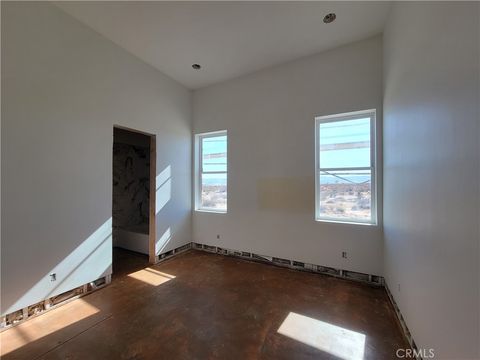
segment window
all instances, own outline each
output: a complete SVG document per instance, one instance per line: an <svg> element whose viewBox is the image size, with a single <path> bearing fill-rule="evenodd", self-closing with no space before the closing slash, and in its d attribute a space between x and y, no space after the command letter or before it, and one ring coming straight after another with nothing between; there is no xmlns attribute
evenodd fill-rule
<svg viewBox="0 0 480 360"><path fill-rule="evenodd" d="M316 220L355 223L376 224L377 220L376 211L376 183L375 162L376 158L375 145L375 110L363 111L329 116L317 117L316 122Z"/></svg>
<svg viewBox="0 0 480 360"><path fill-rule="evenodd" d="M225 213L227 210L227 131L219 131L210 133L198 134L195 138L196 154L195 205L195 209L200 211L221 212Z"/></svg>

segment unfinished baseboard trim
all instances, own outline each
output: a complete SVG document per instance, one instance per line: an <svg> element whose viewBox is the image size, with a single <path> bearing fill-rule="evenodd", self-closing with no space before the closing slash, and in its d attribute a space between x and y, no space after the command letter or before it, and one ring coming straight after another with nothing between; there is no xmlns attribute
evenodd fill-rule
<svg viewBox="0 0 480 360"><path fill-rule="evenodd" d="M385 280L384 283L384 287L388 296L389 299L393 307L401 328L404 335L415 354L419 354L419 352L416 344L406 323L402 314ZM414 359L421 360L422 360L422 356L418 356Z"/></svg>
<svg viewBox="0 0 480 360"><path fill-rule="evenodd" d="M111 283L111 273L98 279L58 295L49 298L37 303L11 313L1 317L0 322L0 332L24 322L25 321L45 313L51 310L64 305L74 300L89 294L106 286Z"/></svg>
<svg viewBox="0 0 480 360"><path fill-rule="evenodd" d="M171 258L178 254L182 253L191 249L193 243L188 243L186 244L169 251L160 254L156 256L155 262L156 264Z"/></svg>
<svg viewBox="0 0 480 360"><path fill-rule="evenodd" d="M202 251L236 257L241 259L265 263L287 268L308 272L321 274L360 282L376 286L384 286L384 278L381 276L361 273L348 270L340 269L313 264L287 259L258 254L254 253L235 250L197 243L192 243L191 248Z"/></svg>

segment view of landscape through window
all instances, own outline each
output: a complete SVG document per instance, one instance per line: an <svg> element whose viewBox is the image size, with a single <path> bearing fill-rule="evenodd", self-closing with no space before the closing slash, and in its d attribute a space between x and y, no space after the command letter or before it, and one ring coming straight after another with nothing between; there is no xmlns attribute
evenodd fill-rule
<svg viewBox="0 0 480 360"><path fill-rule="evenodd" d="M318 128L318 180L317 217L324 219L367 222L372 221L372 182L371 135L371 118L369 117L320 122ZM226 211L227 207L227 137L226 133L200 137L201 161L200 186L200 208L215 211Z"/></svg>
<svg viewBox="0 0 480 360"><path fill-rule="evenodd" d="M227 207L227 135L205 137L201 138L201 147L202 151L201 158L202 163L201 184L201 208L216 210L226 211Z"/></svg>
<svg viewBox="0 0 480 360"><path fill-rule="evenodd" d="M372 183L370 142L370 117L360 119L331 121L320 123L318 136L319 164L318 174L319 196L319 208L318 214L320 218L336 220L350 220L364 222L372 221Z"/></svg>

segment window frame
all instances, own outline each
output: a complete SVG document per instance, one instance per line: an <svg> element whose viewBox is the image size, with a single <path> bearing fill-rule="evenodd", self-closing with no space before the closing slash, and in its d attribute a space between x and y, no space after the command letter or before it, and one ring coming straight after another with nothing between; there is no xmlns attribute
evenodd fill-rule
<svg viewBox="0 0 480 360"><path fill-rule="evenodd" d="M213 213L226 214L228 210L228 130L219 130L217 131L207 132L203 133L195 134L195 187L194 191L195 207L195 211ZM227 192L227 201L225 210L216 208L202 207L201 194L202 196L202 187L203 163L202 159L203 151L203 139L208 138L215 137L219 136L226 136L227 142L226 171L222 171L206 172L208 174L226 174L227 178L226 182Z"/></svg>
<svg viewBox="0 0 480 360"><path fill-rule="evenodd" d="M376 108L366 110L315 117L315 220L321 222L330 222L344 224L371 225L378 226L377 181L377 134L377 125ZM371 184L371 219L367 221L357 219L339 218L323 216L320 215L320 173L323 171L340 171L342 170L370 170ZM352 120L370 117L370 167L348 167L322 168L320 162L320 125L326 123Z"/></svg>

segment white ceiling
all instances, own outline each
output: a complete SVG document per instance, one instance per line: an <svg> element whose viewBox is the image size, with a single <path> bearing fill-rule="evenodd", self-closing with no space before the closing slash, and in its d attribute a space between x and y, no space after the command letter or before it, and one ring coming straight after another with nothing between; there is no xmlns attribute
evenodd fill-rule
<svg viewBox="0 0 480 360"><path fill-rule="evenodd" d="M369 37L382 32L390 4L386 2L197 2L142 2L138 1L74 2L55 2L59 7L136 56L189 88L195 89L271 66ZM330 12L337 13L337 20L329 25L323 23L323 16ZM192 70L192 63L202 64L202 70Z"/></svg>

